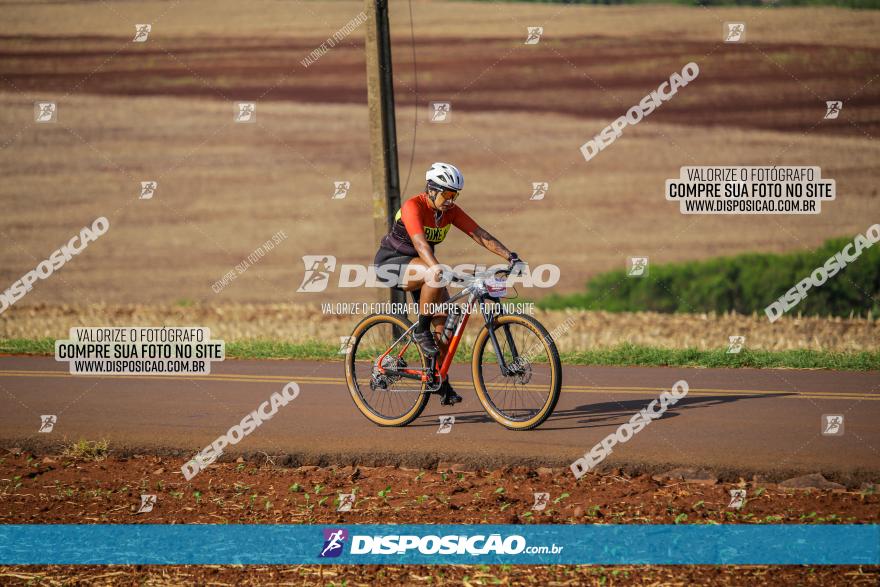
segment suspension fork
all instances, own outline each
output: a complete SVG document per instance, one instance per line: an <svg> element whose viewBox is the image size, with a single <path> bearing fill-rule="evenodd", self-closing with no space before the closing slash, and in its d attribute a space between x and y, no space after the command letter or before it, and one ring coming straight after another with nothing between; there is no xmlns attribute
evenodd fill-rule
<svg viewBox="0 0 880 587"><path fill-rule="evenodd" d="M484 312L483 316L485 321L489 336L499 362L499 364L502 376L507 376L511 375L511 371L506 362L504 355L493 327L493 323L495 319L505 314L500 302L496 302L498 308L498 312ZM518 352L510 330L509 325L502 325L501 328L504 332L505 338L515 361L518 357Z"/></svg>

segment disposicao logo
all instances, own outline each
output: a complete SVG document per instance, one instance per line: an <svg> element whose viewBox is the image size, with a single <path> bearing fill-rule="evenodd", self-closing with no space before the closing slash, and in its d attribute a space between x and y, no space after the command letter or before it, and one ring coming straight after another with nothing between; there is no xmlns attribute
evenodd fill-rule
<svg viewBox="0 0 880 587"><path fill-rule="evenodd" d="M420 555L469 555L474 556L493 555L559 555L565 547L554 544L548 545L527 545L525 537L516 534L505 536L495 533L487 535L481 534L471 536L463 535L433 535L422 536L409 534L397 535L369 535L349 534L347 530L340 528L324 529L324 545L319 555L320 559L341 556L346 541L350 541L349 554L353 556L362 555L406 555L414 552Z"/></svg>

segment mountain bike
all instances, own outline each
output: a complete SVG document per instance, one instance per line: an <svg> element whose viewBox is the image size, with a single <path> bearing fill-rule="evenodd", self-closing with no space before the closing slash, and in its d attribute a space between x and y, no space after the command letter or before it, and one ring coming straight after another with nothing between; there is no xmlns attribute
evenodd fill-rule
<svg viewBox="0 0 880 587"><path fill-rule="evenodd" d="M526 315L506 313L500 300L506 293L506 282L515 267L476 273L472 275L452 272L452 283L462 286L462 291L448 299L449 314L444 329L448 346L440 361L425 356L412 337L415 325L402 315L374 314L366 317L356 326L350 338L345 363L346 380L355 405L371 421L381 426L403 427L412 422L421 414L430 398L448 377L448 372L471 314L480 310L484 323L473 343L471 366L473 384L479 400L490 417L511 430L531 430L544 422L554 410L561 390L562 373L559 355L552 337L538 320ZM458 312L456 302L463 299L467 302Z"/></svg>

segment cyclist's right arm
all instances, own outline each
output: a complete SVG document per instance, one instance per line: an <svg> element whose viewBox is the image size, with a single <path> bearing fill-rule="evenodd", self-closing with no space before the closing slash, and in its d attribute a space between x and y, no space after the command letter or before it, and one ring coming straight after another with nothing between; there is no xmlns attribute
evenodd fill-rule
<svg viewBox="0 0 880 587"><path fill-rule="evenodd" d="M419 257L429 268L439 264L429 243L425 235L417 201L414 198L405 202L401 210L401 219Z"/></svg>
<svg viewBox="0 0 880 587"><path fill-rule="evenodd" d="M432 249L423 232L409 235L418 254L420 259L429 267L433 267L439 264L439 263L435 256Z"/></svg>

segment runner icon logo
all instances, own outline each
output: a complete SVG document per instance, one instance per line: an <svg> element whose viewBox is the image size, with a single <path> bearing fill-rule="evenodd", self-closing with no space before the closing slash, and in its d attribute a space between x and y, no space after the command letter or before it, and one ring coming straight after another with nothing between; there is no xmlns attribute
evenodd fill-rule
<svg viewBox="0 0 880 587"><path fill-rule="evenodd" d="M347 195L348 190L349 190L351 185L349 181L334 181L335 190L332 199L344 199Z"/></svg>
<svg viewBox="0 0 880 587"><path fill-rule="evenodd" d="M431 122L440 123L446 123L451 121L451 104L448 102L431 102Z"/></svg>
<svg viewBox="0 0 880 587"><path fill-rule="evenodd" d="M235 123L254 123L256 119L256 115L255 110L256 104L252 102L238 102L236 105Z"/></svg>
<svg viewBox="0 0 880 587"><path fill-rule="evenodd" d="M543 200L549 189L549 182L533 182L533 192L529 200Z"/></svg>
<svg viewBox="0 0 880 587"><path fill-rule="evenodd" d="M730 492L731 500L727 508L736 509L741 509L745 503L746 493L746 489L731 489Z"/></svg>
<svg viewBox="0 0 880 587"><path fill-rule="evenodd" d="M153 494L141 494L141 503L137 512L138 514L143 513L148 513L152 511L157 501L157 496Z"/></svg>
<svg viewBox="0 0 880 587"><path fill-rule="evenodd" d="M745 340L745 336L729 336L729 343L727 351L726 350L727 354L737 354L741 352L744 346Z"/></svg>
<svg viewBox="0 0 880 587"><path fill-rule="evenodd" d="M543 33L543 27L527 27L527 38L524 44L531 45L538 44L540 40Z"/></svg>
<svg viewBox="0 0 880 587"><path fill-rule="evenodd" d="M158 185L156 181L141 181L141 190L140 194L139 199L152 199L154 195Z"/></svg>
<svg viewBox="0 0 880 587"><path fill-rule="evenodd" d="M826 101L826 113L823 119L837 119L842 109L843 105L841 101Z"/></svg>
<svg viewBox="0 0 880 587"><path fill-rule="evenodd" d="M312 293L324 291L329 283L329 275L335 270L336 264L336 257L329 255L305 255L302 258L306 271L301 284L297 291L301 293L306 292Z"/></svg>
<svg viewBox="0 0 880 587"><path fill-rule="evenodd" d="M43 433L49 433L53 431L54 426L57 422L57 415L41 415L41 424L38 432Z"/></svg>
<svg viewBox="0 0 880 587"><path fill-rule="evenodd" d="M339 505L336 512L344 512L351 511L355 500L355 494L339 494Z"/></svg>
<svg viewBox="0 0 880 587"><path fill-rule="evenodd" d="M324 541L322 550L319 556L322 558L334 558L339 556L343 551L343 546L348 537L348 531L344 529L323 529Z"/></svg>
<svg viewBox="0 0 880 587"><path fill-rule="evenodd" d="M632 277L643 277L648 275L648 257L629 257L627 276Z"/></svg>
<svg viewBox="0 0 880 587"><path fill-rule="evenodd" d="M841 436L844 432L844 416L840 414L824 414L822 417L822 435L829 436Z"/></svg>
<svg viewBox="0 0 880 587"><path fill-rule="evenodd" d="M348 336L340 336L340 348L337 354L343 355L348 355L351 351L353 340L354 337Z"/></svg>
<svg viewBox="0 0 880 587"><path fill-rule="evenodd" d="M136 28L136 32L135 36L132 41L135 42L145 42L148 40L148 36L151 31L151 24L138 24L134 27Z"/></svg>
<svg viewBox="0 0 880 587"><path fill-rule="evenodd" d="M35 121L39 123L52 123L57 121L57 105L52 102L37 102L34 104L35 108Z"/></svg>
<svg viewBox="0 0 880 587"><path fill-rule="evenodd" d="M440 425L436 433L439 434L446 434L450 433L454 424L455 417L450 415L451 416L443 416L439 417Z"/></svg>
<svg viewBox="0 0 880 587"><path fill-rule="evenodd" d="M550 497L549 493L543 492L534 492L534 503L531 509L535 511L541 511L545 509L548 503Z"/></svg>
<svg viewBox="0 0 880 587"><path fill-rule="evenodd" d="M725 24L726 37L723 42L730 43L740 42L744 40L745 30L745 23L739 23L729 22Z"/></svg>

